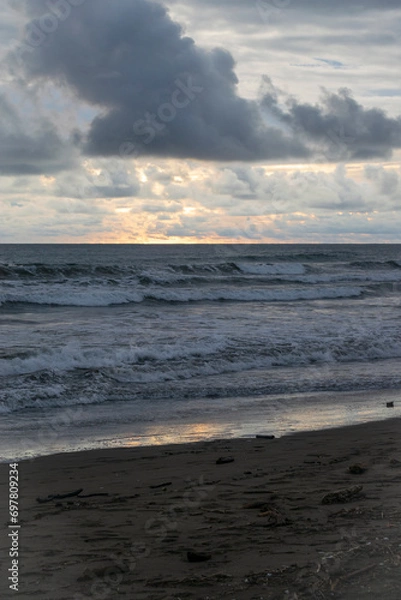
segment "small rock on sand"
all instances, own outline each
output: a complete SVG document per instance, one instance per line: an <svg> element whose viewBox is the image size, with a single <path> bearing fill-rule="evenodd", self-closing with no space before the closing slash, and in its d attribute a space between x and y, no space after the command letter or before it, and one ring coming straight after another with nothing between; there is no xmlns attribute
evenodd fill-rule
<svg viewBox="0 0 401 600"><path fill-rule="evenodd" d="M366 470L366 468L359 464L356 464L349 466L349 473L354 474L363 474Z"/></svg>
<svg viewBox="0 0 401 600"><path fill-rule="evenodd" d="M203 552L188 551L187 554L187 558L188 562L203 562L211 559L211 555Z"/></svg>
<svg viewBox="0 0 401 600"><path fill-rule="evenodd" d="M234 462L234 458L230 457L221 457L216 460L216 464L221 465L221 464L225 464L229 463Z"/></svg>

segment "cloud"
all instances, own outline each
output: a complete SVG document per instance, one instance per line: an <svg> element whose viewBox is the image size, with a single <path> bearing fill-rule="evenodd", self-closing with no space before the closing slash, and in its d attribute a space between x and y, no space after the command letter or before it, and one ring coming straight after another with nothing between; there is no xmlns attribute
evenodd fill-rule
<svg viewBox="0 0 401 600"><path fill-rule="evenodd" d="M312 144L318 143L324 156L329 160L368 160L374 158L387 158L391 156L393 148L401 148L401 117L394 118L388 117L384 111L376 108L366 109L353 98L350 90L343 88L336 93L330 93L324 89L320 104L301 103L296 98L288 96L275 88L269 78L265 76L264 80L266 92L263 97L262 102L267 111L275 117L279 122L284 123L293 131Z"/></svg>
<svg viewBox="0 0 401 600"><path fill-rule="evenodd" d="M21 76L21 65L26 82L51 82L72 91L80 101L95 108L99 113L90 121L87 131L76 138L83 153L93 157L152 156L222 161L293 161L322 160L335 162L389 158L394 148L401 147L401 117L392 118L379 108L366 108L354 99L350 90L343 88L336 93L324 91L319 104L306 103L280 91L265 75L265 86L258 102L240 97L234 59L223 47L206 50L198 46L171 17L164 6L150 0L119 0L113 3L90 0L25 0L24 6L29 19L25 27L23 50L9 55L9 63L15 76ZM46 148L50 148L50 155L56 160L57 133L49 126L37 134L42 153L29 151L45 164ZM317 58L317 64L338 69L345 64L337 59ZM292 3L282 2L279 7L281 11L296 10ZM40 166L25 164L26 173L33 173ZM325 5L319 9L322 15L332 9ZM248 10L245 3L239 1L235 4L243 10ZM371 0L368 7L375 10L379 5ZM104 190L105 197L113 192L112 188ZM252 196L253 191L244 190L243 194ZM22 147L30 147L25 138ZM391 1L385 7L393 8Z"/></svg>
<svg viewBox="0 0 401 600"><path fill-rule="evenodd" d="M363 7L357 4L354 8L348 0L338 0L334 3L329 0L257 0L249 2L249 0L220 0L217 4L215 0L191 0L185 4L190 6L217 9L223 11L227 17L242 19L247 15L257 20L264 13L272 15L278 12L287 13L305 13L310 17L311 13L315 18L320 15L337 13L345 11L376 11L399 10L400 6L399 0L364 0ZM173 6L182 4L182 0L168 0L168 4Z"/></svg>
<svg viewBox="0 0 401 600"><path fill-rule="evenodd" d="M224 49L203 50L190 38L185 36L179 24L173 21L162 5L145 0L121 0L112 3L89 0L71 10L69 16L57 24L57 32L39 37L45 23L50 29L51 19L45 17L48 3L43 0L30 0L25 4L31 20L26 27L27 36L36 34L36 47L22 56L28 80L51 80L72 88L80 99L99 108L100 113L91 123L84 147L86 154L103 156L145 154L215 160L243 160L305 158L310 154L299 140L278 126L270 127L266 125L256 102L239 97L233 57Z"/></svg>
<svg viewBox="0 0 401 600"><path fill-rule="evenodd" d="M382 166L366 165L364 170L366 178L370 181L375 184L378 194L389 197L395 201L398 205L401 211L400 197L401 195L401 181L399 172L393 169L387 170L382 167Z"/></svg>
<svg viewBox="0 0 401 600"><path fill-rule="evenodd" d="M303 27L307 27L309 36L312 38L317 28L325 25L332 29L343 29L352 28L356 20L362 20L367 19L367 29L374 36L374 32L380 22L388 16L391 18L401 8L398 0L366 0L362 3L339 0L335 2L327 0L218 0L166 0L166 4L170 6L175 16L179 17L194 28L203 28L213 30L213 25L223 31L229 27L240 32L252 33L263 27L267 33L270 27L274 30L274 42L276 42L277 26L287 28L289 35ZM355 30L354 38L358 38L360 31ZM270 44L265 35L264 44ZM327 50L328 46L327 42L323 47ZM374 23L371 18L373 14L375 18Z"/></svg>
<svg viewBox="0 0 401 600"><path fill-rule="evenodd" d="M35 174L51 173L70 168L73 164L73 153L70 145L61 139L55 127L49 120L41 118L32 118L29 123L20 116L15 108L4 94L0 94L0 175Z"/></svg>
<svg viewBox="0 0 401 600"><path fill-rule="evenodd" d="M282 161L320 159L329 161L364 160L390 157L393 149L401 147L401 118L389 118L382 110L375 108L366 109L353 98L351 92L344 88L335 93L324 91L320 104L307 104L280 92L266 76L266 89L261 102L241 98L238 93L234 59L227 50L220 48L205 50L184 34L181 26L170 17L165 7L149 0L119 0L113 3L90 0L62 0L51 2L47 0L29 0L24 4L31 20L26 25L25 40L31 40L31 49L18 56L20 63L23 58L26 79L56 82L71 89L80 100L97 108L100 113L91 121L87 134L82 137L82 151L89 156L154 156L223 161L250 161L267 160ZM340 68L343 62L319 57L320 64ZM283 10L292 10L292 3L279 3ZM368 6L373 9L379 5L372 1ZM61 10L60 6L68 6L67 12ZM238 6L245 8L244 2L237 2Z"/></svg>
<svg viewBox="0 0 401 600"><path fill-rule="evenodd" d="M396 241L401 223L400 188L401 172L395 163L384 168L378 165L322 167L284 169L280 167L245 164L216 165L190 161L172 161L160 160L155 164L133 166L129 177L124 177L121 160L97 159L85 161L80 170L47 177L10 177L6 179L0 203L2 218L0 238L6 240L7 230L15 241L59 240L64 241L160 241L172 236L178 241L281 241ZM118 189L124 186L140 187L135 195L123 198L113 193L112 197L102 198L99 189L108 185ZM181 180L182 200L171 199L176 177ZM110 176L105 169L106 163L110 163ZM157 181L147 179L153 173Z"/></svg>
<svg viewBox="0 0 401 600"><path fill-rule="evenodd" d="M119 199L132 198L138 195L140 187L135 173L125 170L117 159L106 161L101 159L95 162L89 161L85 161L81 168L76 168L73 173L64 173L55 178L52 184L52 190L56 196L61 197L80 199Z"/></svg>

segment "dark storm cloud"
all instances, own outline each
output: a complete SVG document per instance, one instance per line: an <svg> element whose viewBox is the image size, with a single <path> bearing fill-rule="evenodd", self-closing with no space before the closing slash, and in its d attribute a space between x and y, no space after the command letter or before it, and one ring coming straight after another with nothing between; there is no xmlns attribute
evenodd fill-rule
<svg viewBox="0 0 401 600"><path fill-rule="evenodd" d="M54 126L48 121L39 119L36 126L32 124L28 132L17 112L4 95L0 95L0 175L19 175L53 173L72 166L72 157L70 149L60 138Z"/></svg>
<svg viewBox="0 0 401 600"><path fill-rule="evenodd" d="M192 39L184 36L181 27L170 18L164 6L145 0L119 0L115 2L101 2L86 0L80 6L70 7L68 17L54 21L54 33L41 36L44 24L49 31L53 26L47 3L43 0L29 0L26 5L28 13L33 19L27 26L25 39L36 37L36 47L31 51L26 51L23 57L27 77L55 80L74 89L79 98L99 107L101 111L91 124L84 149L87 154L106 156L135 153L174 157L223 160L282 159L308 157L308 152L301 142L278 127L269 127L264 122L257 103L240 98L237 94L233 58L229 52L219 48L209 52L197 47Z"/></svg>
<svg viewBox="0 0 401 600"><path fill-rule="evenodd" d="M362 160L376 158L388 158L392 154L392 149L401 147L401 117L393 118L388 117L384 111L376 108L366 109L353 98L349 89L340 89L338 93L323 92L321 104L315 104L299 103L297 99L288 96L275 89L269 78L265 76L264 81L266 88L262 103L268 112L303 138L309 140L311 144L318 144L328 160L335 159Z"/></svg>
<svg viewBox="0 0 401 600"><path fill-rule="evenodd" d="M111 2L92 0L26 0L26 10L31 20L27 25L24 38L28 45L13 59L21 66L22 59L27 79L50 80L72 88L80 99L99 108L99 114L92 122L82 144L84 153L95 156L130 156L147 155L227 161L282 160L318 158L329 160L388 158L393 148L400 147L401 122L378 109L365 110L346 90L324 95L320 105L303 104L292 98L283 98L266 77L267 89L260 103L238 97L234 59L225 49L204 50L184 35L180 25L172 20L164 7L149 0L118 0ZM297 11L303 6L309 10L318 4L321 13L331 11L329 2L305 1L297 5ZM364 3L366 9L399 7L399 2L380 3L371 0ZM295 4L289 0L272 0L271 5L280 10L294 9ZM328 59L316 59L336 67L343 66L341 62ZM248 4L230 1L230 5L245 9ZM219 8L224 9L225 1L219 3ZM346 6L344 1L335 6Z"/></svg>

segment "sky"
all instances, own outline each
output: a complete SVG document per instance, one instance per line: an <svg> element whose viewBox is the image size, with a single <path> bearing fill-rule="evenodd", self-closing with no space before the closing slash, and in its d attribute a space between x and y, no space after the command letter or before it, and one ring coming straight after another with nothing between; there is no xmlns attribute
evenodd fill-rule
<svg viewBox="0 0 401 600"><path fill-rule="evenodd" d="M164 0L4 0L0 6L0 243L363 243L400 242L401 225L401 45L401 0Z"/></svg>

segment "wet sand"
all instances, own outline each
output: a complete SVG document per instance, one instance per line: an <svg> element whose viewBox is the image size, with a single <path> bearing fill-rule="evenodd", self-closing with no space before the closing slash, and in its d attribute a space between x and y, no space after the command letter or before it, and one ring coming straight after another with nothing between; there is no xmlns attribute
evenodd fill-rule
<svg viewBox="0 0 401 600"><path fill-rule="evenodd" d="M377 599L400 600L401 581L401 419L390 419L356 426L297 434L276 439L236 439L188 444L117 449L48 456L19 463L20 510L19 521L19 593L8 589L7 570L11 565L7 506L8 500L8 465L0 465L1 530L0 549L2 559L0 597L45 600L131 599L140 600L253 600L333 598L355 600ZM235 460L218 464L218 458ZM324 497L341 489L338 495Z"/></svg>

